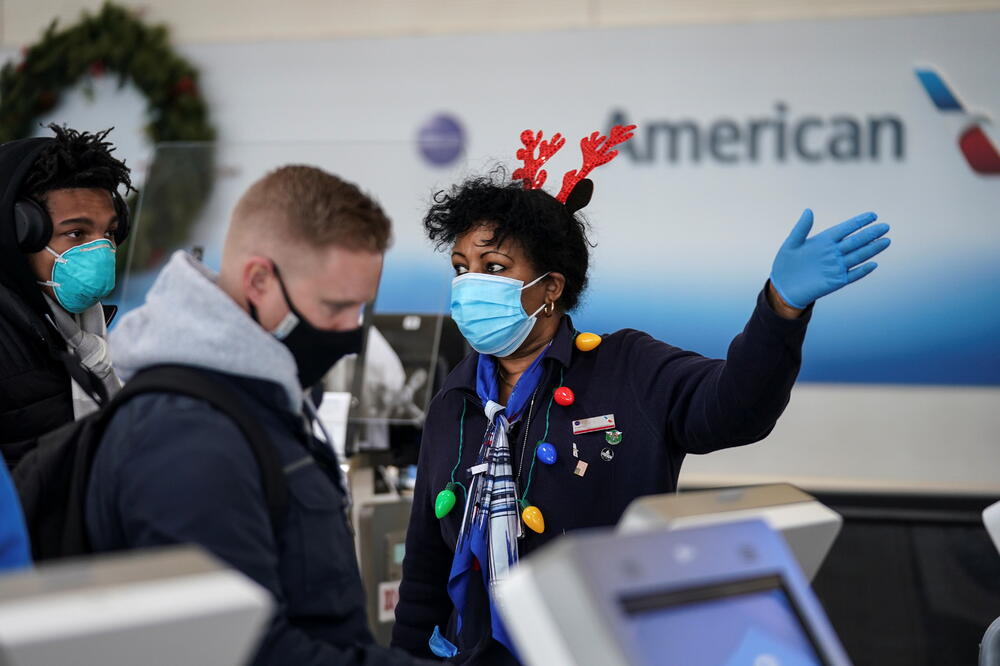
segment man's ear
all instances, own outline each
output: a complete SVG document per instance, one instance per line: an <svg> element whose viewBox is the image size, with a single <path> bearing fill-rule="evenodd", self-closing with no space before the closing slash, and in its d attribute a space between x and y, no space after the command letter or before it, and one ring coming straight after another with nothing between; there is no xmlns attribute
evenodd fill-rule
<svg viewBox="0 0 1000 666"><path fill-rule="evenodd" d="M259 304L268 290L270 282L273 278L273 272L270 261L261 257L251 256L244 263L241 276L241 282L245 298L255 305Z"/></svg>

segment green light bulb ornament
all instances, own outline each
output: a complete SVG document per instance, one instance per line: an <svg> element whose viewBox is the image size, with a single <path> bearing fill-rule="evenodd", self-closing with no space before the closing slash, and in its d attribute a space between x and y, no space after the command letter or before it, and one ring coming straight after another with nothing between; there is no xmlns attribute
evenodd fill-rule
<svg viewBox="0 0 1000 666"><path fill-rule="evenodd" d="M438 519L442 519L451 512L455 505L457 500L455 492L456 484L450 481L445 488L437 494L434 504L434 508L435 514Z"/></svg>

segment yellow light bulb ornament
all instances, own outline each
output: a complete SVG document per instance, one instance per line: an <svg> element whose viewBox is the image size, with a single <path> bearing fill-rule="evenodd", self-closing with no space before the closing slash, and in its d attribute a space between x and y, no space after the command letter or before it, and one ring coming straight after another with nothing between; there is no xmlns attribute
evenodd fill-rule
<svg viewBox="0 0 1000 666"><path fill-rule="evenodd" d="M539 534L543 533L545 528L544 519L541 511L536 507L528 504L526 500L521 500L521 505L523 509L521 517L525 524L532 530Z"/></svg>
<svg viewBox="0 0 1000 666"><path fill-rule="evenodd" d="M585 352L590 351L594 349L601 344L602 340L601 336L591 333L584 332L577 335L575 339L575 344L578 349Z"/></svg>

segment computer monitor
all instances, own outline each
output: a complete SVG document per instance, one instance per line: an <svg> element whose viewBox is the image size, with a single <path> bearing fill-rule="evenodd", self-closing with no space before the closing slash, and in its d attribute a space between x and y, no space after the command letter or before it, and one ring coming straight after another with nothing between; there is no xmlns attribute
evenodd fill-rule
<svg viewBox="0 0 1000 666"><path fill-rule="evenodd" d="M766 485L674 493L642 497L635 500L628 506L619 523L619 529L625 532L654 528L676 528L760 518L784 536L807 578L813 580L842 526L841 516L821 503L812 496L789 484Z"/></svg>
<svg viewBox="0 0 1000 666"><path fill-rule="evenodd" d="M575 533L563 536L522 561L498 590L500 611L522 661L529 666L572 664L579 666L647 666L669 664L694 666L842 666L850 663L819 603L781 536L759 519L693 528L649 531L624 534L608 530Z"/></svg>
<svg viewBox="0 0 1000 666"><path fill-rule="evenodd" d="M199 550L186 546L56 563L0 577L0 666L175 666L179 664L200 664L216 666L244 666L252 657L265 623L269 620L273 604L271 594L250 579Z"/></svg>
<svg viewBox="0 0 1000 666"><path fill-rule="evenodd" d="M442 386L447 375L462 359L469 349L455 323L449 316L438 314L373 314L366 315L364 348L359 356L345 358L334 367L325 379L326 390L351 394L349 421L346 433L346 452L349 456L360 451L384 451L392 449L409 449L409 460L396 462L415 464L421 429L430 400Z"/></svg>

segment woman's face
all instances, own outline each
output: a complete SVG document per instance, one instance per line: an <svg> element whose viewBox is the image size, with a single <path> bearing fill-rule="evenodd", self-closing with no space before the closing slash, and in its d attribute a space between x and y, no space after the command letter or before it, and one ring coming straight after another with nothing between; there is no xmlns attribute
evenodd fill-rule
<svg viewBox="0 0 1000 666"><path fill-rule="evenodd" d="M491 242L494 235L494 225L486 223L473 227L467 232L456 239L451 258L456 276L468 273L482 273L515 279L527 284L539 277L541 273L528 259L524 250L516 240L507 238L500 246ZM547 302L556 302L551 297L550 281L544 279L522 291L521 296L523 307L529 314L539 309Z"/></svg>

